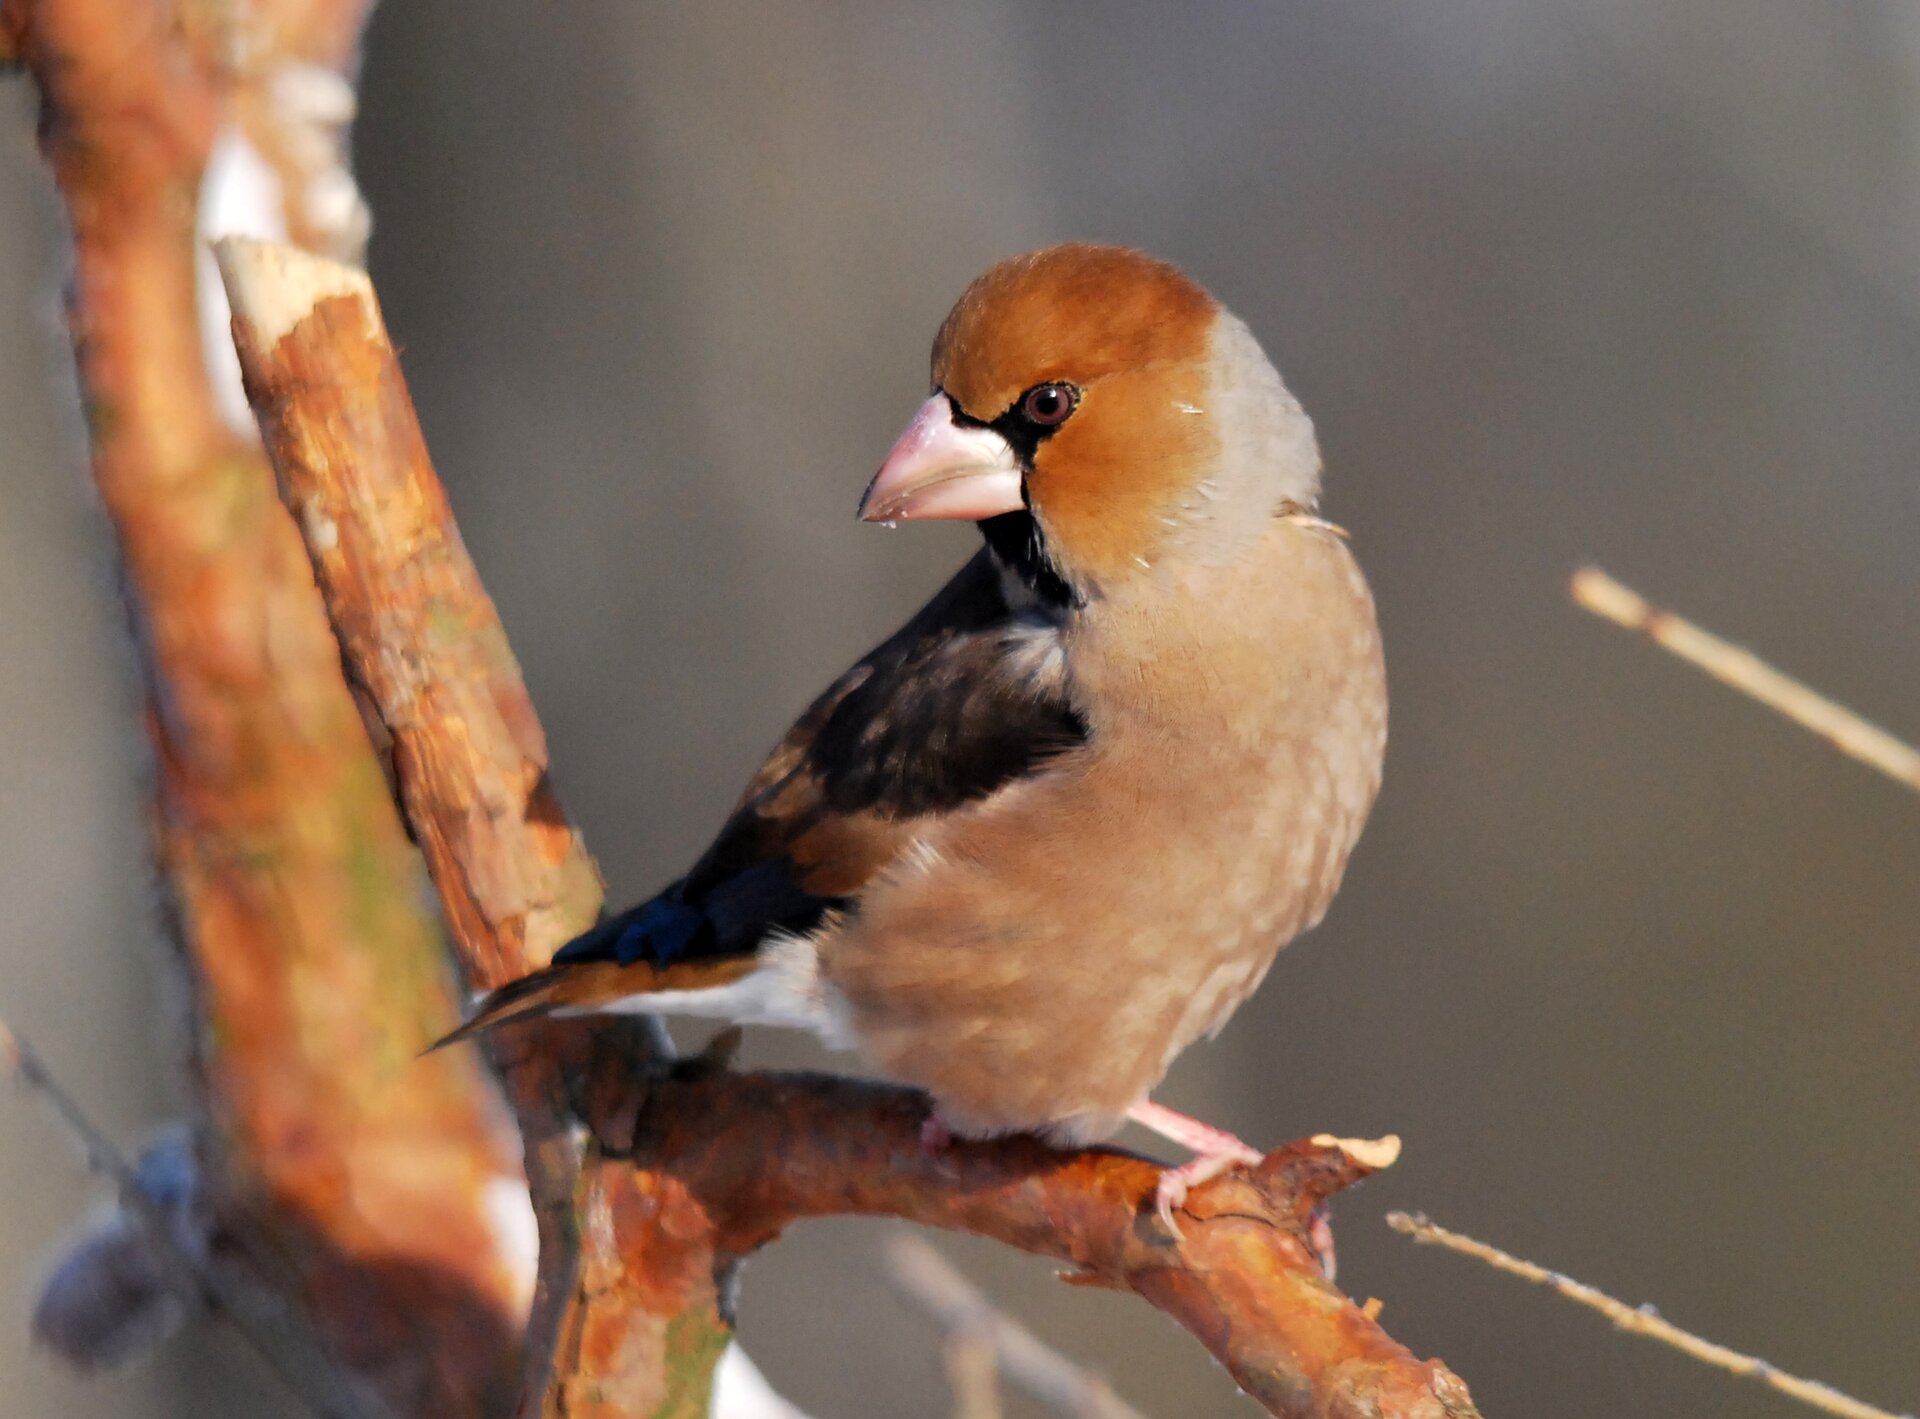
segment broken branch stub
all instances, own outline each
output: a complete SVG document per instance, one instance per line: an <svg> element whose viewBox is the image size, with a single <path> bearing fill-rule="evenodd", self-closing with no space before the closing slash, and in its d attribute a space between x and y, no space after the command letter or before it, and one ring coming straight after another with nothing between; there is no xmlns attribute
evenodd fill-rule
<svg viewBox="0 0 1920 1419"><path fill-rule="evenodd" d="M233 237L217 244L246 384L285 500L300 528L351 680L392 745L392 774L403 812L427 859L461 969L473 989L492 988L545 964L556 947L594 922L603 896L597 870L550 789L545 739L499 618L459 537L448 501L433 469L370 283L363 272L280 244ZM651 1414L704 1397L723 1339L709 1284L669 1292L603 1284L621 1265L604 1251L607 1228L593 1225L608 1186L597 1154L583 1151L572 1127L568 1098L595 1060L584 1028L551 1026L497 1032L489 1044L520 1127L540 1240L539 1272L523 1367L522 1415ZM704 1368L665 1365L670 1332L703 1338Z"/></svg>
<svg viewBox="0 0 1920 1419"><path fill-rule="evenodd" d="M1190 1330L1269 1413L1289 1419L1468 1419L1477 1414L1465 1384L1441 1362L1419 1360L1325 1279L1311 1236L1315 1213L1329 1197L1392 1162L1394 1143L1317 1137L1282 1146L1249 1171L1231 1173L1194 1190L1178 1217L1180 1236L1168 1236L1154 1213L1159 1167L1143 1159L1103 1148L1063 1152L1024 1136L954 1144L930 1154L920 1141L928 1100L917 1091L825 1076L748 1074L699 1077L656 1085L637 1124L635 1158L647 1171L653 1205L614 1219L622 1252L641 1257L665 1248L726 1259L745 1256L800 1219L845 1214L884 1216L985 1237L1071 1264L1070 1279L1136 1293Z"/></svg>

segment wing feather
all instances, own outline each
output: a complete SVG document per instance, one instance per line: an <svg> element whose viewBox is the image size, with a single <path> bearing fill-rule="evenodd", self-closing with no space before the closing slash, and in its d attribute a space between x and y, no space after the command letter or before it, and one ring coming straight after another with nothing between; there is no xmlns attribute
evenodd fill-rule
<svg viewBox="0 0 1920 1419"><path fill-rule="evenodd" d="M557 954L551 968L497 991L448 1042L518 1016L684 987L693 968L738 980L770 933L809 931L829 910L856 910L861 888L912 844L928 821L1044 769L1051 758L1084 742L1087 728L1071 701L1055 620L1035 608L1010 606L994 558L983 549L909 622L840 677L803 713L753 776L726 824L689 873L656 897L603 922Z"/></svg>

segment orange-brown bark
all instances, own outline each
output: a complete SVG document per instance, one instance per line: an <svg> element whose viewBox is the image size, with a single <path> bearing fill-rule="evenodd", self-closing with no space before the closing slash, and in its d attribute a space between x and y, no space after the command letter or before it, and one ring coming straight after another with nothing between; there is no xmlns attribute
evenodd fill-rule
<svg viewBox="0 0 1920 1419"><path fill-rule="evenodd" d="M391 740L394 786L424 851L470 985L492 988L544 964L558 946L593 922L602 898L597 870L550 792L545 741L499 620L461 543L368 284L355 272L262 242L224 243L221 259L234 300L236 344L284 495L301 526L351 674ZM703 1403L724 1333L699 1301L689 1317L666 1278L644 1303L632 1286L609 1283L626 1265L604 1249L608 1233L590 1220L616 1203L629 1171L583 1157L571 1136L567 1090L586 1075L588 1036L582 1029L503 1034L495 1052L521 1126L541 1241L539 1286L527 1340L526 1411L557 1415L670 1413ZM670 1371L660 1361L683 1342L705 1363Z"/></svg>
<svg viewBox="0 0 1920 1419"><path fill-rule="evenodd" d="M485 1187L516 1169L496 1104L471 1059L413 1061L418 1039L455 1017L432 920L416 907L419 866L389 802L301 548L257 447L222 426L203 365L195 294L196 197L217 127L234 115L234 79L203 60L214 18L242 11L136 0L7 0L3 27L41 89L43 144L71 219L74 267L68 310L87 408L92 470L123 559L145 676L156 767L154 832L192 997L191 1045L223 1244L339 1367L339 1386L401 1414L478 1415L496 1407L518 1314L517 1283L493 1236ZM299 32L304 56L344 61L365 9L361 3L262 4L247 7L246 50L263 66L284 58L282 35Z"/></svg>
<svg viewBox="0 0 1920 1419"><path fill-rule="evenodd" d="M1325 1279L1308 1236L1315 1208L1374 1169L1331 1140L1297 1142L1278 1149L1250 1174L1228 1175L1194 1192L1179 1217L1181 1237L1169 1237L1155 1216L1156 1165L1104 1148L1065 1153L1025 1137L954 1145L931 1155L921 1144L926 1098L914 1091L832 1078L770 1075L711 1075L656 1085L636 1123L633 1156L647 1173L646 1202L611 1214L621 1246L637 1256L672 1256L675 1269L690 1270L709 1257L723 1268L802 1218L851 1213L894 1217L988 1237L1072 1264L1071 1279L1133 1291L1191 1330L1269 1413L1293 1419L1459 1419L1477 1414L1464 1384L1438 1361L1419 1361Z"/></svg>

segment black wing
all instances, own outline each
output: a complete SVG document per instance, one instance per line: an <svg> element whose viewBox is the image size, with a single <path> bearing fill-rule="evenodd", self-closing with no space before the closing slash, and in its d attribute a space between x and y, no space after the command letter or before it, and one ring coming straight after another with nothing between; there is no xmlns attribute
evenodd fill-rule
<svg viewBox="0 0 1920 1419"><path fill-rule="evenodd" d="M1086 740L1086 725L1069 700L1055 622L1039 612L1010 608L993 558L983 549L904 627L851 668L806 711L764 763L716 839L686 876L646 903L605 921L558 953L555 964L609 960L663 967L680 960L752 952L770 930L810 930L827 910L849 906L863 885L898 854L924 819L979 799Z"/></svg>

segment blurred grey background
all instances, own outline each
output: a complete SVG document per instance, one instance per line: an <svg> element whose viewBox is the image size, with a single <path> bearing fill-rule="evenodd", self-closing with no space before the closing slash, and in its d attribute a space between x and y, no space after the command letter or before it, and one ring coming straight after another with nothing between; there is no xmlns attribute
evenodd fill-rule
<svg viewBox="0 0 1920 1419"><path fill-rule="evenodd" d="M1588 557L1911 736L1920 715L1920 10L1908 0L1338 0L1277 4L508 4L493 0L393 0L371 25L357 161L377 218L372 264L440 467L545 713L564 794L622 899L653 889L699 846L757 756L826 677L894 625L964 552L969 533L857 527L856 493L924 389L926 344L963 282L1000 255L1068 236L1135 242L1183 264L1251 322L1319 424L1333 517L1349 526L1381 602L1395 702L1387 787L1340 902L1217 1043L1180 1063L1163 1097L1265 1142L1316 1130L1405 1135L1405 1161L1337 1206L1342 1282L1420 1353L1445 1355L1491 1415L1793 1414L1789 1402L1624 1337L1560 1301L1390 1235L1380 1214L1415 1207L1897 1409L1919 1403L1920 801L1566 602L1566 574ZM153 959L133 691L102 529L79 472L68 360L54 320L58 228L18 77L0 96L0 997L102 1119L131 1141L167 1110L169 1048ZM39 1272L96 1187L27 1102L0 1101L0 1415L232 1415L295 1411L234 1340L202 1332L128 1375L83 1383L27 1349L24 1318ZM879 1280L876 1224L803 1228L748 1270L742 1334L776 1384L822 1419L946 1412L933 1335ZM957 1243L950 1248L1017 1313L1162 1418L1253 1413L1193 1342L1136 1302L1061 1288L1038 1262ZM795 1044L758 1039L754 1059L806 1060Z"/></svg>

